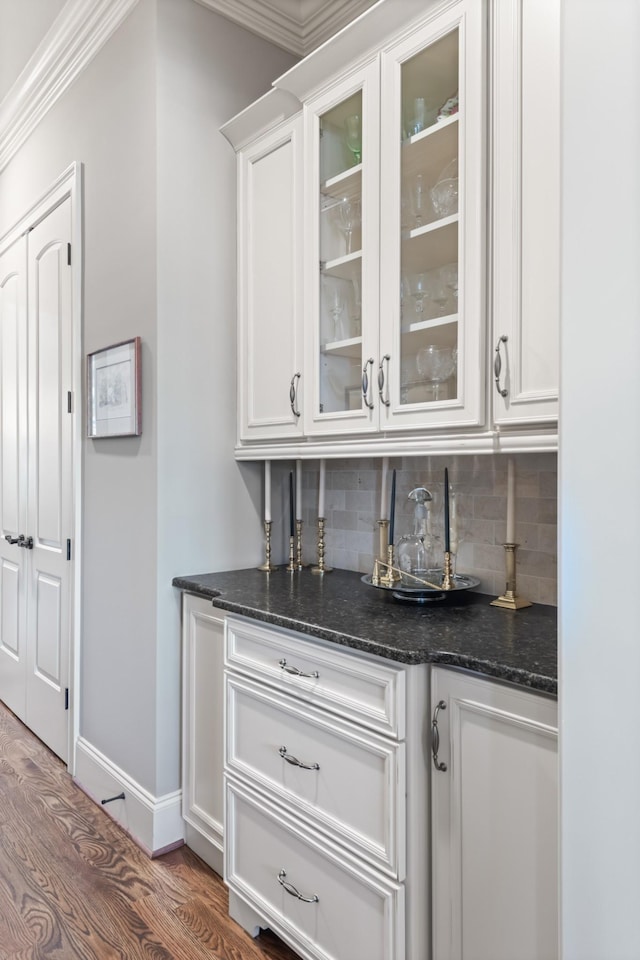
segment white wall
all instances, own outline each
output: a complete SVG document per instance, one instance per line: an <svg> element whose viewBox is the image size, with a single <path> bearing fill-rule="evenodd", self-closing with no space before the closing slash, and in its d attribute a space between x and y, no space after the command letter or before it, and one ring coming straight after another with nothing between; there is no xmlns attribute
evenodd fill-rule
<svg viewBox="0 0 640 960"><path fill-rule="evenodd" d="M158 794L176 788L174 759L179 750L179 646L179 594L170 584L175 575L245 567L261 563L262 540L260 474L256 465L235 463L236 333L236 158L228 142L219 132L219 127L269 87L272 80L295 62L293 57L191 0L159 0L158 47L158 473L157 668Z"/></svg>
<svg viewBox="0 0 640 960"><path fill-rule="evenodd" d="M560 542L561 876L563 960L638 960L640 949L640 647L636 601L640 572L640 267L640 4L635 0L563 0L563 200L560 491Z"/></svg>
<svg viewBox="0 0 640 960"><path fill-rule="evenodd" d="M250 467L237 468L232 455L235 406L235 158L217 127L269 87L269 82L292 62L292 57L189 0L139 0L123 24L49 113L0 176L0 236L13 224L74 159L84 164L84 217L85 231L83 348L85 353L139 334L143 342L143 430L142 437L83 441L83 560L80 734L107 759L155 797L179 787L180 691L178 592L171 587L171 576L256 562L261 549L257 480Z"/></svg>

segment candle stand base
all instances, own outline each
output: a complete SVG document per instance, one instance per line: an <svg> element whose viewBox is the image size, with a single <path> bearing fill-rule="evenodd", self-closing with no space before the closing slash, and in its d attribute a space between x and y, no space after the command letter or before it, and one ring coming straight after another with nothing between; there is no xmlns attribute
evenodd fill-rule
<svg viewBox="0 0 640 960"><path fill-rule="evenodd" d="M289 572L296 572L298 568L296 563L295 556L295 537L290 535L289 542L289 561L285 569Z"/></svg>
<svg viewBox="0 0 640 960"><path fill-rule="evenodd" d="M271 573L279 568L271 564L271 521L264 521L265 541L265 562L256 569L267 573Z"/></svg>
<svg viewBox="0 0 640 960"><path fill-rule="evenodd" d="M302 538L303 520L296 520L296 559L295 564L298 571L302 570L307 565L302 562Z"/></svg>
<svg viewBox="0 0 640 960"><path fill-rule="evenodd" d="M318 561L317 565L312 567L311 570L312 574L321 575L332 572L332 568L326 566L324 561L325 545L324 536L325 518L319 517L317 521L318 525L318 540L317 544L318 556Z"/></svg>
<svg viewBox="0 0 640 960"><path fill-rule="evenodd" d="M504 594L493 600L490 604L501 608L515 610L521 609L532 605L531 601L518 597L516 587L516 569L515 554L518 544L512 543L504 543L505 552L506 574L506 584Z"/></svg>

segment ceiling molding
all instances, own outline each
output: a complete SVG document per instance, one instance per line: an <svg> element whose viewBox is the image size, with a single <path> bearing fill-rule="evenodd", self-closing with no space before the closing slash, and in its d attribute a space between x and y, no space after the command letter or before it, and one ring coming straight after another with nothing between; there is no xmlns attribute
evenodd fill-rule
<svg viewBox="0 0 640 960"><path fill-rule="evenodd" d="M0 105L0 171L7 165L48 111L69 87L84 68L112 35L139 0L68 0L53 24Z"/></svg>
<svg viewBox="0 0 640 960"><path fill-rule="evenodd" d="M202 5L222 15L275 44L302 58L316 48L371 6L375 0L196 0Z"/></svg>

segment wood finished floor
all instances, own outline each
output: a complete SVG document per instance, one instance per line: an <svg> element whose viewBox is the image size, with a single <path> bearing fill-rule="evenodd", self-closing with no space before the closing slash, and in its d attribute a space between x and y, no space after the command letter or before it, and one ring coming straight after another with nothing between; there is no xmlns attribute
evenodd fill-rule
<svg viewBox="0 0 640 960"><path fill-rule="evenodd" d="M168 960L298 960L297 956L267 930L254 941L227 916L227 889L220 878L186 847L151 861L104 812L73 784L62 763L0 703L0 960Z"/></svg>

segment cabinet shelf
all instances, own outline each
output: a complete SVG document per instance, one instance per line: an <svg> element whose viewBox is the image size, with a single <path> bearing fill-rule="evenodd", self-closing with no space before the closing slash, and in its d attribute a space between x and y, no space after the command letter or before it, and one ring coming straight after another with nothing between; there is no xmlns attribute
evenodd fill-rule
<svg viewBox="0 0 640 960"><path fill-rule="evenodd" d="M360 262L362 258L362 251L359 250L355 252L341 257L326 261L322 266L322 273L339 279L350 280L353 278L353 265Z"/></svg>
<svg viewBox="0 0 640 960"><path fill-rule="evenodd" d="M352 167L325 181L321 186L321 193L323 197L332 200L339 200L344 198L353 199L360 199L362 190L362 162L356 166ZM329 202L328 206L333 205Z"/></svg>
<svg viewBox="0 0 640 960"><path fill-rule="evenodd" d="M362 348L362 337L356 337L343 340L328 342L321 347L322 353L329 356L340 356L359 361L361 356Z"/></svg>
<svg viewBox="0 0 640 960"><path fill-rule="evenodd" d="M402 333L417 333L421 331L426 330L445 325L453 324L458 322L458 313L441 316L407 323L402 325Z"/></svg>
<svg viewBox="0 0 640 960"><path fill-rule="evenodd" d="M458 215L456 214L423 227L417 228L402 242L402 261L404 274L417 273L432 268L458 261Z"/></svg>

